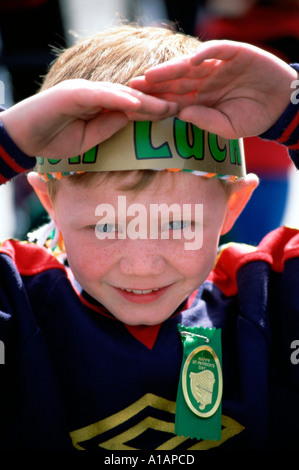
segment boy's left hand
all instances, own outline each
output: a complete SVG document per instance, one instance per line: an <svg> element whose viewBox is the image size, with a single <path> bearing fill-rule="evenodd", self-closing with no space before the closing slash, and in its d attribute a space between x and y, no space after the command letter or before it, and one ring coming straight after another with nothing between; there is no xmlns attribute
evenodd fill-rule
<svg viewBox="0 0 299 470"><path fill-rule="evenodd" d="M263 50L248 44L231 41L223 41L213 40L201 44L196 51L189 56L175 59L152 68L146 72L144 77L139 77L132 80L130 86L163 99L177 103L180 108L178 115L184 121L191 122L199 127L227 138L237 138L258 135L269 129L277 120L289 104L292 92L291 83L298 78L296 71L287 64L275 56Z"/></svg>

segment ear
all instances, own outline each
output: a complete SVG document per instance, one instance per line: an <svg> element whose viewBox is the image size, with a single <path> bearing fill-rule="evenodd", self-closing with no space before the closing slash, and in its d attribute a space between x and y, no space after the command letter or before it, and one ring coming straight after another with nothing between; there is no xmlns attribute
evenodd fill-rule
<svg viewBox="0 0 299 470"><path fill-rule="evenodd" d="M27 176L28 181L33 188L42 204L45 209L54 221L55 221L55 212L53 204L49 196L48 191L47 183L41 180L40 176L36 173L34 172L30 172Z"/></svg>
<svg viewBox="0 0 299 470"><path fill-rule="evenodd" d="M221 235L223 235L230 231L238 217L241 213L245 207L249 200L254 190L258 186L259 182L257 175L252 174L247 175L239 181L233 183L232 190L228 200L227 209L223 224L222 226Z"/></svg>

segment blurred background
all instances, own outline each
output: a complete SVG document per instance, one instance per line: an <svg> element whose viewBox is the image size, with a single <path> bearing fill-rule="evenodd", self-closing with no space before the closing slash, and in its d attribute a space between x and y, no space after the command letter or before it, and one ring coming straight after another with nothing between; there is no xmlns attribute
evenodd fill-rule
<svg viewBox="0 0 299 470"><path fill-rule="evenodd" d="M70 46L78 39L117 24L122 20L147 25L157 25L172 22L185 33L196 35L203 41L211 39L229 39L247 42L261 47L275 54L290 63L299 61L299 0L272 0L266 1L248 0L146 0L74 0L0 0L0 105L6 108L38 91L44 74L55 57L55 51ZM263 142L257 138L245 139L245 151L248 171L256 173L262 182L232 230L222 241L240 241L256 245L264 235L281 224L299 227L298 195L299 185L299 176L292 166L285 150L275 143ZM13 182L8 183L0 188L0 240L11 236L24 239L28 231L46 221L46 216L39 202L29 186L24 175Z"/></svg>

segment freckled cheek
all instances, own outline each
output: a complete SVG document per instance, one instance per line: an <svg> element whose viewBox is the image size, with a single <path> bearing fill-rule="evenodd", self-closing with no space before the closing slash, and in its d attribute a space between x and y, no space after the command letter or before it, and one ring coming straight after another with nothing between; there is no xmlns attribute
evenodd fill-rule
<svg viewBox="0 0 299 470"><path fill-rule="evenodd" d="M212 252L203 248L193 251L192 250L184 252L184 257L181 257L184 261L181 267L181 272L184 273L184 277L192 282L202 283L206 278L212 269L214 265L216 255Z"/></svg>
<svg viewBox="0 0 299 470"><path fill-rule="evenodd" d="M73 273L78 281L85 279L89 281L98 280L105 275L106 272L109 271L112 259L105 250L101 250L98 246L93 246L93 244L85 240L77 240L73 237L70 239L66 238L64 241L68 258L68 262Z"/></svg>

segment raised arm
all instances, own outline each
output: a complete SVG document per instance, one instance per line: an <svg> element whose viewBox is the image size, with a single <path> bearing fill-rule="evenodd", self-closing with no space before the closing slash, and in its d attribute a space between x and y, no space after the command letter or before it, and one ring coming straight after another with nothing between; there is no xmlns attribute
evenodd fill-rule
<svg viewBox="0 0 299 470"><path fill-rule="evenodd" d="M130 120L162 119L177 112L177 106L122 85L103 82L93 82L76 79L63 82L50 89L33 96L0 113L0 120L9 136L22 152L29 156L58 157L71 157L86 151L95 145L108 138L125 125Z"/></svg>

